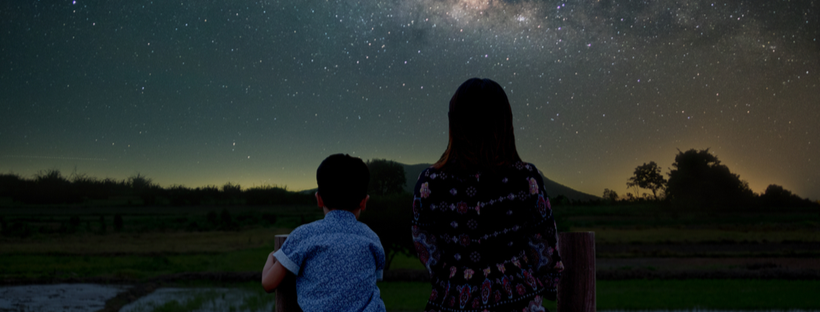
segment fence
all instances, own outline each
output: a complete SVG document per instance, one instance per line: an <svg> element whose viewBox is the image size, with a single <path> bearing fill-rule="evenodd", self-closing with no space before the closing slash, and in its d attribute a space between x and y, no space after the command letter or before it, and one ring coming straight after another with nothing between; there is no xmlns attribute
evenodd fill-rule
<svg viewBox="0 0 820 312"><path fill-rule="evenodd" d="M559 250L565 268L558 287L557 304L557 312L596 312L595 250L594 239L594 232L571 232L559 234ZM276 290L276 312L302 312L296 301L295 281L293 274L288 274ZM275 248L279 249L288 235L276 235Z"/></svg>

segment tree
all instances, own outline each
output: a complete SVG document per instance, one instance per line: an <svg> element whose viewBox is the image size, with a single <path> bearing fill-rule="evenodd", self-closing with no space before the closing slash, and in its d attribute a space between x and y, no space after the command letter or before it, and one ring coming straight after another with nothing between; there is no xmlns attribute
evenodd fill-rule
<svg viewBox="0 0 820 312"><path fill-rule="evenodd" d="M410 234L412 202L403 191L406 183L404 167L399 163L382 159L373 159L366 162L370 175L370 182L368 188L368 193L371 197L367 205L367 211L361 215L360 221L368 225L379 237L386 254L386 264L385 269L389 269L390 264L395 256L400 253L411 255L415 250Z"/></svg>
<svg viewBox="0 0 820 312"><path fill-rule="evenodd" d="M634 176L628 179L627 186L630 187L635 187L652 190L653 198L657 199L657 191L665 188L667 181L663 176L661 172L661 168L653 161L649 162L637 167L634 172Z"/></svg>
<svg viewBox="0 0 820 312"><path fill-rule="evenodd" d="M368 194L372 196L375 195L385 195L403 193L406 182L404 169L402 165L393 161L389 161L384 159L373 159L366 162L366 164L370 172L370 181L368 189Z"/></svg>
<svg viewBox="0 0 820 312"><path fill-rule="evenodd" d="M719 161L717 157L707 150L699 150L691 149L685 152L679 151L672 166L675 168L670 171L666 192L671 201L678 206L695 207L714 207L737 206L748 204L754 198L754 194L749 187L747 182L741 180L737 174L731 173L729 169Z"/></svg>
<svg viewBox="0 0 820 312"><path fill-rule="evenodd" d="M367 210L362 213L359 220L364 223L376 233L380 240L385 252L386 257L385 270L389 269L392 262L396 255L401 254L409 256L415 255L415 247L410 233L412 216L412 201L408 199L407 194L394 194L371 197L367 204Z"/></svg>
<svg viewBox="0 0 820 312"><path fill-rule="evenodd" d="M146 189L155 188L156 186L151 179L139 173L128 178L128 184L134 191L138 192L142 191Z"/></svg>
<svg viewBox="0 0 820 312"><path fill-rule="evenodd" d="M233 195L237 194L241 192L241 185L239 184L233 184L230 182L228 182L222 186L222 192Z"/></svg>
<svg viewBox="0 0 820 312"><path fill-rule="evenodd" d="M158 195L162 189L149 178L138 173L128 178L128 184L134 193L138 194L142 200L144 205L152 205L156 203L157 194Z"/></svg>
<svg viewBox="0 0 820 312"><path fill-rule="evenodd" d="M795 194L779 185L771 184L766 189L764 193L760 197L763 204L769 207L790 207L805 206L812 203L809 201L805 201Z"/></svg>
<svg viewBox="0 0 820 312"><path fill-rule="evenodd" d="M605 188L603 194L603 198L605 201L614 202L618 200L618 194L613 190L611 190L607 188Z"/></svg>

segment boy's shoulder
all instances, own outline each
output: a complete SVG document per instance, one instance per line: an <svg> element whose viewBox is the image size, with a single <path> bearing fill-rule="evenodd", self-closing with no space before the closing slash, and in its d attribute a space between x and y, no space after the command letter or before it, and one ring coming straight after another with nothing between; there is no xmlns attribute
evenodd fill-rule
<svg viewBox="0 0 820 312"><path fill-rule="evenodd" d="M322 219L301 225L294 229L289 236L289 239L294 236L300 239L308 239L315 236L323 236L327 235L342 236L364 236L374 240L379 241L378 235L366 224L355 219L352 214L349 216L344 216L345 213L351 213L346 211L336 211L334 210ZM338 218L339 214L344 217Z"/></svg>
<svg viewBox="0 0 820 312"><path fill-rule="evenodd" d="M300 241L311 237L319 234L323 232L322 227L322 219L311 222L303 224L298 226L294 229L288 234L288 240L293 241Z"/></svg>

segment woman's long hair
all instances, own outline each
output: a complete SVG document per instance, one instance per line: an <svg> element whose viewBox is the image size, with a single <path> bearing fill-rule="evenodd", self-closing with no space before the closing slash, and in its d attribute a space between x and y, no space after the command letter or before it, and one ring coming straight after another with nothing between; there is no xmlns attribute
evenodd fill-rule
<svg viewBox="0 0 820 312"><path fill-rule="evenodd" d="M438 161L433 166L438 169L445 169L458 171L471 170L493 170L498 167L515 163L521 161L516 149L513 127L512 113L508 98L500 85L494 81L487 79L472 78L463 83L457 90L450 101L449 112L449 142L446 150Z"/></svg>

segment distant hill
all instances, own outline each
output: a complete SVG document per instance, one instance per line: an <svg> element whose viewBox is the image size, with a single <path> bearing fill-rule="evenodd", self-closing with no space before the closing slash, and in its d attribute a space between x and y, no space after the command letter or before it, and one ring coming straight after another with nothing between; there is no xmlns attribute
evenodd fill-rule
<svg viewBox="0 0 820 312"><path fill-rule="evenodd" d="M551 180L542 174L542 178L545 184L545 187L550 198L554 198L560 195L562 195L569 199L574 201L578 200L583 201L596 200L600 200L600 197L578 191ZM405 170L406 182L404 189L407 193L412 193L416 182L421 172L433 164L419 164L409 165L400 163ZM301 191L302 193L311 194L315 193L318 189L315 188L307 190Z"/></svg>
<svg viewBox="0 0 820 312"><path fill-rule="evenodd" d="M542 176L548 195L552 198L562 195L571 200L579 200L583 201L596 200L600 199L600 197L584 193L558 183L549 179L542 174ZM412 193L416 182L421 172L433 164L420 164L410 165L402 164L404 167L406 178L405 190L410 193Z"/></svg>

